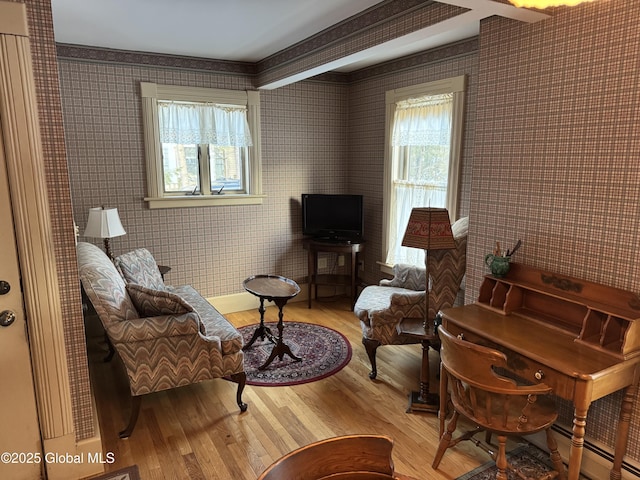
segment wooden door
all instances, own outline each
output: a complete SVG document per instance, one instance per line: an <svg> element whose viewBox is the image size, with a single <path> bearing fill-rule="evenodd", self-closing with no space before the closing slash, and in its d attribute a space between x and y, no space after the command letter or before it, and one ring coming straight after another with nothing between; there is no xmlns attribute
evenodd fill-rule
<svg viewBox="0 0 640 480"><path fill-rule="evenodd" d="M0 478L18 480L31 480L41 478L44 460L42 450L28 337L28 332L21 286L21 279L17 251L2 134L0 129L0 326L0 387L2 402L0 409Z"/></svg>

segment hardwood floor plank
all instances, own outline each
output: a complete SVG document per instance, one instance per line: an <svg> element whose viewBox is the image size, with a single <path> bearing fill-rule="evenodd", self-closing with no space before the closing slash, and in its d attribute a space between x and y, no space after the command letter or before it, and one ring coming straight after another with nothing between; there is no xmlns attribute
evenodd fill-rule
<svg viewBox="0 0 640 480"><path fill-rule="evenodd" d="M190 480L208 480L201 468L199 462L197 458L193 453L188 453L190 454L182 455L182 459L187 473Z"/></svg>
<svg viewBox="0 0 640 480"><path fill-rule="evenodd" d="M460 445L446 454L436 472L430 466L438 441L438 421L435 415L426 413L406 413L408 392L418 389L421 358L421 345L387 346L378 348L378 378L374 381L369 379L370 364L362 343L359 323L346 300L337 302L314 302L312 310L303 302L289 303L285 309L285 338L287 321L316 323L340 331L349 341L353 351L350 363L338 373L319 381L301 385L282 387L246 386L243 397L248 406L247 412L241 414L235 401L236 384L220 379L145 396L136 428L128 440L119 439L118 434L128 419L130 401L126 379L117 362L103 363L104 350L98 339L89 339L91 373L100 421L104 452L114 452L116 462L106 467L109 472L136 463L144 480L206 479L211 480L253 480L272 462L295 448L332 436L359 433L384 434L394 438L393 458L397 472L420 479L451 480L487 461L486 454L471 445ZM225 315L237 327L259 322L258 312L252 310ZM277 321L277 308L269 306L266 313L266 321ZM437 353L432 363L432 391L436 388Z"/></svg>

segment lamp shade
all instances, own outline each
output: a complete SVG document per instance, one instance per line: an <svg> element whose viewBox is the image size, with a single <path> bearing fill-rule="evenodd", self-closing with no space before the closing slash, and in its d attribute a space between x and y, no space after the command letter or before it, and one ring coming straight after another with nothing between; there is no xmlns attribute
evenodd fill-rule
<svg viewBox="0 0 640 480"><path fill-rule="evenodd" d="M429 251L432 250L438 250L451 249L455 248L455 243L451 227L450 219L447 210L443 208L413 208L408 223L402 243L403 246L419 248Z"/></svg>
<svg viewBox="0 0 640 480"><path fill-rule="evenodd" d="M84 233L84 236L87 237L107 239L125 235L126 233L123 227L118 214L117 208L111 208L98 207L89 209L89 215Z"/></svg>

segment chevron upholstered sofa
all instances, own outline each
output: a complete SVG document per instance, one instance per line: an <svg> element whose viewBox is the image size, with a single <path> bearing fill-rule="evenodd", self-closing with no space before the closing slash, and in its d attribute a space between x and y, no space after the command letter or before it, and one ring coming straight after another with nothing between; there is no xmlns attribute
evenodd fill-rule
<svg viewBox="0 0 640 480"><path fill-rule="evenodd" d="M136 423L142 395L216 378L228 377L238 384L236 398L241 411L245 411L247 407L241 400L246 380L242 336L212 305L190 286L169 287L165 285L153 256L147 249L139 249L116 258L115 265L104 252L93 244L79 242L77 248L79 274L84 289L104 327L108 338L121 359L127 373L132 401L131 415L128 426L119 436L126 439L132 432Z"/></svg>
<svg viewBox="0 0 640 480"><path fill-rule="evenodd" d="M360 321L363 336L362 341L368 355L372 369L368 377L375 379L377 375L376 352L379 345L397 345L421 343L414 337L400 335L397 330L399 322L404 318L425 318L426 268L408 265L398 264L393 267L394 278L388 280L384 279L377 285L366 287L359 296L354 307L354 312ZM466 269L466 257L468 222L468 217L464 217L451 225L456 247L451 250L437 250L429 253L429 262L430 282L428 319L435 319L437 312L441 309L453 306L456 302L463 287L463 282Z"/></svg>

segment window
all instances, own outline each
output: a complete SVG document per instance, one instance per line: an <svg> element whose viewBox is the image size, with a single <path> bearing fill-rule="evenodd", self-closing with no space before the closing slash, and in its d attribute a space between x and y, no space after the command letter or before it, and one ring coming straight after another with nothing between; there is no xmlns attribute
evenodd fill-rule
<svg viewBox="0 0 640 480"><path fill-rule="evenodd" d="M401 244L412 207L447 207L452 222L456 219L458 198L459 171L463 121L465 76L388 91L386 95L385 173L384 186L383 249L386 256L382 268L398 263L424 265L424 251L403 246Z"/></svg>
<svg viewBox="0 0 640 480"><path fill-rule="evenodd" d="M242 91L159 85L150 83L141 83L147 166L147 202L150 208L164 208L217 205L260 204L263 198L261 180L259 93L255 91Z"/></svg>

